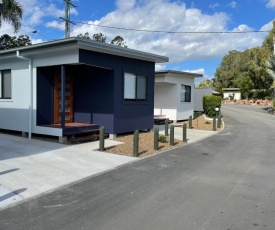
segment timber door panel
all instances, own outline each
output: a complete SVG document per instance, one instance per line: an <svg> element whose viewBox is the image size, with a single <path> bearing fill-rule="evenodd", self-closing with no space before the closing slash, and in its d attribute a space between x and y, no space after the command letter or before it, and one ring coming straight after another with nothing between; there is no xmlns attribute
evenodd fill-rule
<svg viewBox="0 0 275 230"><path fill-rule="evenodd" d="M66 76L65 87L65 123L69 123L73 122L73 84L72 77L68 76ZM54 78L54 123L56 124L60 124L61 122L61 106L62 108L61 101L61 78L60 74L56 72Z"/></svg>

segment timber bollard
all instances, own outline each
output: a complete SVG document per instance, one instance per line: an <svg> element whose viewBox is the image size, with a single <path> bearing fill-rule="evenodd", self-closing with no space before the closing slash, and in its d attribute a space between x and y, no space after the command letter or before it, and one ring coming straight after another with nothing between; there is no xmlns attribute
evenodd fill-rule
<svg viewBox="0 0 275 230"><path fill-rule="evenodd" d="M154 150L158 150L159 146L158 148L159 138L159 129L156 127L154 130Z"/></svg>
<svg viewBox="0 0 275 230"><path fill-rule="evenodd" d="M174 125L171 125L170 130L170 145L172 145L173 147L174 143Z"/></svg>
<svg viewBox="0 0 275 230"><path fill-rule="evenodd" d="M213 116L213 131L216 131L216 116Z"/></svg>
<svg viewBox="0 0 275 230"><path fill-rule="evenodd" d="M100 128L99 141L99 151L104 151L105 147L104 148L105 136L105 127L104 126Z"/></svg>
<svg viewBox="0 0 275 230"><path fill-rule="evenodd" d="M166 136L170 135L168 133L169 122L169 119L166 119L165 122L165 136Z"/></svg>
<svg viewBox="0 0 275 230"><path fill-rule="evenodd" d="M219 113L218 118L217 128L220 128L221 126L221 113Z"/></svg>
<svg viewBox="0 0 275 230"><path fill-rule="evenodd" d="M192 129L192 116L189 116L189 129Z"/></svg>
<svg viewBox="0 0 275 230"><path fill-rule="evenodd" d="M182 132L183 136L182 141L185 142L187 142L187 125L185 124L183 124L183 134Z"/></svg>
<svg viewBox="0 0 275 230"><path fill-rule="evenodd" d="M139 132L137 129L134 133L133 144L133 155L134 157L138 157L139 153L138 155L139 141Z"/></svg>

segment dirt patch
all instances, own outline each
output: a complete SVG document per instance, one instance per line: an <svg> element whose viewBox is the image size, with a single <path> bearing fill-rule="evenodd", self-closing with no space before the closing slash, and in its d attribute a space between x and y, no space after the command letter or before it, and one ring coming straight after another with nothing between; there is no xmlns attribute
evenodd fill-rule
<svg viewBox="0 0 275 230"><path fill-rule="evenodd" d="M213 130L213 119L207 119L203 116L201 116L197 118L192 120L192 129L204 130L211 131ZM178 124L186 124L188 129L189 127L189 121L186 121L182 122L178 122ZM217 131L220 131L222 128L222 123L220 128L217 128Z"/></svg>
<svg viewBox="0 0 275 230"><path fill-rule="evenodd" d="M139 157L142 158L147 156L152 155L158 152L164 151L169 149L184 145L186 143L179 140L175 140L175 145L173 146L170 145L170 139L168 136L165 143L160 143L159 141L159 150L154 150L154 133L152 132L141 132L139 135ZM129 135L124 135L118 136L115 140L117 141L124 142L124 144L112 147L106 149L106 152L113 153L126 156L133 156L133 134L127 134Z"/></svg>
<svg viewBox="0 0 275 230"><path fill-rule="evenodd" d="M171 138L167 137L167 142L165 143L160 143L159 141L159 150L154 150L154 136L153 132L141 132L139 135L139 157L142 158L150 155L177 147L182 146L186 143L179 140L175 140L175 145L173 146L170 145L170 139ZM129 134L125 135L118 135L116 139L115 140L117 141L124 142L124 144L112 147L106 149L106 152L113 153L126 156L133 156L133 134ZM200 116L192 121L192 127L193 129L204 130L212 131L213 126L211 118L210 121L203 116ZM187 121L183 121L185 122L180 122L177 124L187 124L187 129L189 126L189 122ZM220 127L217 131L221 130L221 128Z"/></svg>

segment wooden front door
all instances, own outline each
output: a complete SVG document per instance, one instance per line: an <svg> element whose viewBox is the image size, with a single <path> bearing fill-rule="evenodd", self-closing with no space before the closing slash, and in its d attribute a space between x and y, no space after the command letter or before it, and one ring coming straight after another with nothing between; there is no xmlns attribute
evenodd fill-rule
<svg viewBox="0 0 275 230"><path fill-rule="evenodd" d="M70 76L66 76L65 87L65 123L69 123L73 122L73 84L72 77ZM62 109L61 100L61 78L60 73L56 72L54 78L54 123L56 124L60 124L61 122L61 107Z"/></svg>

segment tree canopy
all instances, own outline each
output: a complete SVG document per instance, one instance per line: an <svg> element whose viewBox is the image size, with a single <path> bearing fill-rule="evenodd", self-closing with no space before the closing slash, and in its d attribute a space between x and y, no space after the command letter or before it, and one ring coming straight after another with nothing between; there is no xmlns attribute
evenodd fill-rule
<svg viewBox="0 0 275 230"><path fill-rule="evenodd" d="M214 86L217 91L221 92L223 88L240 88L243 97L249 97L252 91L253 90L259 92L260 97L268 96L264 93L268 91L274 80L273 76L268 70L267 62L272 59L269 58L273 52L273 36L275 36L275 24L273 21L273 28L268 35L264 41L261 47L254 47L246 50L242 52L240 51L233 50L224 56L221 63L217 69L216 69L214 81ZM274 72L275 70L275 56L272 60L274 63Z"/></svg>
<svg viewBox="0 0 275 230"><path fill-rule="evenodd" d="M0 50L4 50L18 47L30 45L32 44L30 38L26 35L21 35L17 38L16 36L10 36L7 34L5 34L0 37Z"/></svg>
<svg viewBox="0 0 275 230"><path fill-rule="evenodd" d="M82 34L77 35L77 37L85 38L90 39L101 42L106 43L106 39L107 39L105 35L101 33L97 33L92 36L92 38L90 38L90 36L88 32L87 31L84 35ZM115 38L111 40L110 44L119 46L127 48L126 43L126 41L120 36L116 36Z"/></svg>
<svg viewBox="0 0 275 230"><path fill-rule="evenodd" d="M15 0L3 0L3 4L2 11L0 11L0 27L2 26L2 22L5 21L10 24L11 24L14 30L14 32L18 32L20 30L21 26L21 22L23 14L23 8L21 4Z"/></svg>
<svg viewBox="0 0 275 230"><path fill-rule="evenodd" d="M211 79L207 79L205 80L200 82L196 87L197 88L208 88L213 87L213 81Z"/></svg>

